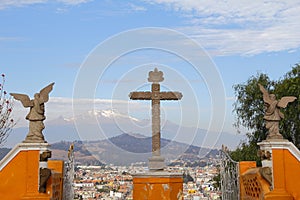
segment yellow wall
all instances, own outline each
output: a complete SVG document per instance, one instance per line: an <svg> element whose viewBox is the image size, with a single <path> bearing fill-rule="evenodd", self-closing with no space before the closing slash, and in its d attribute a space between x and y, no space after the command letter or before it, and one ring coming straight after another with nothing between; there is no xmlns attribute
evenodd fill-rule
<svg viewBox="0 0 300 200"><path fill-rule="evenodd" d="M183 187L183 178L177 177L179 176L173 177L153 177L150 176L146 177L134 177L133 180L134 189L133 190L133 199L140 200L175 200L179 199L179 200L183 199L182 195Z"/></svg>

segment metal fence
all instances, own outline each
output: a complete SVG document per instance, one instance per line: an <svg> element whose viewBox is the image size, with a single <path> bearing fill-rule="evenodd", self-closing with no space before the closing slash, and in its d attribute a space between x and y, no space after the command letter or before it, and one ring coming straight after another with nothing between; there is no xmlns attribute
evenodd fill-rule
<svg viewBox="0 0 300 200"><path fill-rule="evenodd" d="M74 146L75 145L71 144L68 153L68 161L65 162L64 175L63 195L63 200L70 200L74 199L74 189L73 185L74 175Z"/></svg>
<svg viewBox="0 0 300 200"><path fill-rule="evenodd" d="M239 200L240 198L239 185L239 165L237 161L232 160L228 153L228 151L226 147L222 147L222 150L220 150L220 159L221 157L220 170L221 185L222 195L222 200Z"/></svg>

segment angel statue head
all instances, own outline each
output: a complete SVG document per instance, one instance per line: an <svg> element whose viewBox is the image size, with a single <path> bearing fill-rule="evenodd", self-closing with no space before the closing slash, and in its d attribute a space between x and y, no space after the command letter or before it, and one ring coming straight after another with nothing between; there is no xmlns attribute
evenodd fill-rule
<svg viewBox="0 0 300 200"><path fill-rule="evenodd" d="M295 101L297 98L293 96L287 96L280 98L282 99L277 100L275 95L273 94L269 94L267 90L260 84L258 84L261 92L263 93L263 98L265 105L265 113L264 118L266 123L266 127L269 131L267 138L268 139L283 139L282 135L279 132L279 121L284 118L283 114L280 110L280 108L286 108L288 104L289 103Z"/></svg>
<svg viewBox="0 0 300 200"><path fill-rule="evenodd" d="M34 96L34 98L39 98L40 96L40 94L39 93L35 93Z"/></svg>
<svg viewBox="0 0 300 200"><path fill-rule="evenodd" d="M276 98L275 94L270 94L269 96L271 100L276 100Z"/></svg>
<svg viewBox="0 0 300 200"><path fill-rule="evenodd" d="M28 95L24 94L13 93L9 94L14 97L14 99L21 101L22 105L25 107L30 107L30 110L26 117L27 120L29 120L29 133L28 133L24 142L37 143L42 143L46 142L42 133L42 131L45 127L43 122L46 118L44 114L45 113L44 106L45 108L44 103L46 103L49 99L49 93L52 91L54 83L52 83L47 86L34 95L34 99L30 99Z"/></svg>

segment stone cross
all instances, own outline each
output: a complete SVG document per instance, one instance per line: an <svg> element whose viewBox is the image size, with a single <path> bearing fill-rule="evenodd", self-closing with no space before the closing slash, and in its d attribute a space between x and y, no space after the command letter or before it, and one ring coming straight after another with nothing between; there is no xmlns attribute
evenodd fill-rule
<svg viewBox="0 0 300 200"><path fill-rule="evenodd" d="M152 156L149 160L149 170L163 170L165 166L164 159L161 155L160 150L161 147L160 142L161 135L160 132L160 100L179 100L182 98L182 94L179 92L160 92L160 86L159 82L161 82L164 80L163 76L163 72L155 68L154 71L150 71L148 81L152 82L151 91L143 92L131 92L129 95L130 99L135 100L152 100Z"/></svg>

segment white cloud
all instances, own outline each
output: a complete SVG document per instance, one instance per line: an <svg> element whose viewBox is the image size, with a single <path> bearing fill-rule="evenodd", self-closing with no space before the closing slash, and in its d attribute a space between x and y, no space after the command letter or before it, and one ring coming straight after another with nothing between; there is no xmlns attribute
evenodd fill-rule
<svg viewBox="0 0 300 200"><path fill-rule="evenodd" d="M211 0L200 1L196 0L150 0L146 2L164 5L168 9L172 9L182 14L188 21L188 26L177 29L193 37L211 52L217 55L224 55L239 54L250 55L268 52L284 51L286 50L290 51L300 47L300 35L298 32L300 25L298 21L300 18L300 2L296 0L279 1L259 0L248 1L232 0L223 1Z"/></svg>
<svg viewBox="0 0 300 200"><path fill-rule="evenodd" d="M300 18L300 1L296 0L287 0L283 1L275 0L254 0L250 1L230 0L205 0L201 1L197 0L143 0L143 2L162 6L168 10L173 10L185 18L184 24L174 28L193 37L213 55L251 55L269 52L285 51L292 52L300 48L300 34L297 33L300 29L300 23L298 22ZM102 16L108 17L114 15L124 15L133 12L142 12L147 10L147 6L138 2L131 3L123 2L124 3L116 2L110 4L111 8L100 12ZM50 0L0 0L0 10L10 7L14 7L51 2ZM94 0L54 0L64 6L70 6L77 5L93 1ZM65 8L58 8L56 12L61 13L68 11ZM0 41L7 40L1 37Z"/></svg>
<svg viewBox="0 0 300 200"><path fill-rule="evenodd" d="M68 5L76 5L89 2L92 0L58 0L56 1L61 2Z"/></svg>
<svg viewBox="0 0 300 200"><path fill-rule="evenodd" d="M8 7L12 7L16 6L16 7L28 5L32 4L43 3L47 1L45 0L1 0L0 3L0 9L3 9Z"/></svg>
<svg viewBox="0 0 300 200"><path fill-rule="evenodd" d="M138 12L141 11L142 12L143 11L147 11L147 9L145 7L137 5L130 3L128 5L130 8L130 10Z"/></svg>
<svg viewBox="0 0 300 200"><path fill-rule="evenodd" d="M0 35L0 42L7 41L18 41L22 40L22 38L16 37L1 37Z"/></svg>
<svg viewBox="0 0 300 200"><path fill-rule="evenodd" d="M48 0L1 0L0 3L0 10L3 9L10 7L17 7L29 5L41 3L46 3L51 1ZM57 2L62 3L66 5L77 5L83 3L85 3L90 1L92 0L56 0Z"/></svg>

